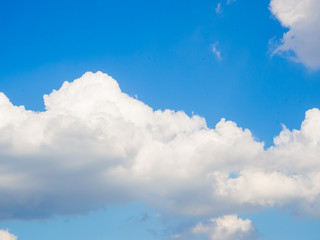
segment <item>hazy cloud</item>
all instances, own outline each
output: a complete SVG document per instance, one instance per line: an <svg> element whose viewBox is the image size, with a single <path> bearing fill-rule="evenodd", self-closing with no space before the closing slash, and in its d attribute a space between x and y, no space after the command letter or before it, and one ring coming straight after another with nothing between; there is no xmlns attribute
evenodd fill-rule
<svg viewBox="0 0 320 240"><path fill-rule="evenodd" d="M216 14L221 14L222 13L222 9L221 4L223 3L219 2L217 5L217 7L215 9Z"/></svg>
<svg viewBox="0 0 320 240"><path fill-rule="evenodd" d="M237 0L227 0L227 4L230 4L236 1Z"/></svg>
<svg viewBox="0 0 320 240"><path fill-rule="evenodd" d="M222 59L220 50L218 50L217 45L218 47L218 42L214 43L211 47L212 52L214 53L219 61Z"/></svg>

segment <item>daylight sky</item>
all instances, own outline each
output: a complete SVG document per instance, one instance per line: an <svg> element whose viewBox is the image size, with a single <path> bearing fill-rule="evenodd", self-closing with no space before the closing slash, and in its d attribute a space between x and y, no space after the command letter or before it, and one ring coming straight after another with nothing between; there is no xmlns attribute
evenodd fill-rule
<svg viewBox="0 0 320 240"><path fill-rule="evenodd" d="M67 1L23 1L17 0L0 2L0 234L0 240L129 240L180 240L318 240L320 235L320 28L320 0L280 0L250 1L246 0L150 1Z"/></svg>

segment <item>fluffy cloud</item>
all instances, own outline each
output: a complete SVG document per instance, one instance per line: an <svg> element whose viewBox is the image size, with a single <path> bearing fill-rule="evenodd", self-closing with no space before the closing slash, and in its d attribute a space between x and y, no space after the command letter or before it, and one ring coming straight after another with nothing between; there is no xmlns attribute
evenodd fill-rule
<svg viewBox="0 0 320 240"><path fill-rule="evenodd" d="M0 228L0 239L3 240L17 240L18 238L14 235L9 233L8 230L1 230Z"/></svg>
<svg viewBox="0 0 320 240"><path fill-rule="evenodd" d="M213 130L208 128L204 118L195 115L190 117L183 112L154 110L142 102L123 93L120 89L117 82L108 75L99 73L88 73L71 83L65 82L59 90L44 96L46 111L42 112L26 111L23 106L14 106L4 94L0 95L0 219L25 218L43 218L58 214L70 215L83 213L111 204L118 204L143 201L150 206L161 208L164 214L210 217L240 212L254 211L266 207L291 207L301 214L320 217L320 164L318 158L320 151L320 111L316 109L309 110L300 130L289 131L286 127L275 140L275 145L265 151L263 143L256 141L249 130L240 128L233 122L222 119Z"/></svg>
<svg viewBox="0 0 320 240"><path fill-rule="evenodd" d="M211 219L209 224L198 223L192 230L193 234L200 235L205 235L206 239L213 240L235 240L233 239L242 240L252 240L257 239L258 234L252 222L248 219L244 220L239 218L235 215L227 215L220 218Z"/></svg>
<svg viewBox="0 0 320 240"><path fill-rule="evenodd" d="M281 41L281 45L277 47L274 53L285 54L294 60L302 63L312 69L320 69L320 48L319 44L320 40L319 24L320 20L320 2L317 0L271 0L270 5L270 9L273 14L280 22L283 26L289 29L283 36Z"/></svg>

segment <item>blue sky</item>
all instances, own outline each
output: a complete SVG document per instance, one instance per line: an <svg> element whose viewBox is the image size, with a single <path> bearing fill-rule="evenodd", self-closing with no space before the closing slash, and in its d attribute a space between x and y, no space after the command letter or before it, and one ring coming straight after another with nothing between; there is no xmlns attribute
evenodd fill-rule
<svg viewBox="0 0 320 240"><path fill-rule="evenodd" d="M295 167L288 176L284 169L291 164L277 167L274 171L282 173L291 180L301 176L313 182L319 174L299 167L301 162L310 162L309 168L320 169L317 164L318 143L309 150L308 144L298 139L319 139L307 131L320 135L317 125L317 112L310 114L310 126L297 137L292 129L300 129L307 110L319 107L320 97L320 50L316 41L320 38L317 23L319 19L319 3L315 0L296 0L250 1L241 0L229 1L95 1L58 1L15 1L0 3L0 50L1 54L0 89L15 106L24 105L26 109L38 112L46 111L42 96L59 89L65 81L71 82L89 71L94 72L101 71L115 78L123 92L154 109L183 111L189 116L198 115L205 118L208 128L213 129L221 118L234 122L238 127L251 130L253 140L243 143L250 149L256 149L256 143L264 142L264 150L273 145L273 138L279 135L283 124L290 130L293 147L282 148L287 142L283 138L277 149L282 152L269 159L268 152L261 157L259 150L257 156L268 159L271 164L282 159L293 159ZM283 239L318 239L320 226L318 208L308 211L300 206L315 205L320 194L311 189L312 193L281 197L261 193L264 199L246 199L240 204L232 202L236 206L218 214L214 206L217 202L212 203L212 215L171 214L165 198L162 202L148 200L144 197L127 197L125 191L113 201L105 200L89 190L79 190L81 194L92 194L97 201L90 202L87 198L80 202L77 210L59 203L48 203L44 196L56 196L54 182L52 192L48 189L36 200L28 197L39 192L28 188L12 193L0 184L0 195L8 195L12 202L20 202L7 206L6 200L0 201L0 210L9 209L8 213L13 219L6 217L7 212L1 215L0 229L7 229L19 239L31 240L50 239L153 239L215 239L214 234L218 235L218 220L229 214L236 214L240 219L250 219L255 234L246 238L272 240ZM25 158L41 159L42 153L26 153L21 150L1 150L17 145L9 139L25 132L11 132L3 127L1 134L5 137L0 141L3 170L7 164L7 156L23 156L15 159L19 164ZM154 194L149 188L154 189L156 185L142 186L134 185L141 193ZM23 172L31 176L38 163L31 161ZM71 186L66 195L59 193L63 203L65 198L76 199ZM64 101L73 102L61 93L61 101L53 99L50 106ZM293 153L283 156L295 148L300 149L300 143L305 154ZM90 189L104 190L90 182L83 182ZM240 169L235 178L249 167L257 165L249 163ZM203 196L201 190L190 189L191 195ZM52 171L51 179L59 178L60 171ZM270 165L264 163L260 170L266 172ZM240 232L220 237L227 240ZM12 123L23 116L12 115ZM82 98L90 102L94 95L89 95ZM200 222L208 228L196 228ZM50 214L41 216L50 207ZM207 221L214 218L212 227ZM2 112L3 117L12 113ZM49 123L55 126L57 119ZM175 201L174 193L169 200ZM39 168L46 167L40 162ZM37 131L37 126L29 131ZM26 142L34 142L26 137ZM65 180L74 179L69 176Z"/></svg>

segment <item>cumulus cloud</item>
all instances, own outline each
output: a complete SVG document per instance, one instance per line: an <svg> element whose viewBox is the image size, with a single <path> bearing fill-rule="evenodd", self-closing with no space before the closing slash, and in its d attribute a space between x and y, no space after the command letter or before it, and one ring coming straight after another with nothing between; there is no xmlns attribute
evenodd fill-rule
<svg viewBox="0 0 320 240"><path fill-rule="evenodd" d="M298 62L305 64L308 68L315 69L320 69L320 33L319 29L320 15L320 2L317 0L271 0L270 5L270 9L272 13L280 22L285 27L289 30L284 34L280 45L275 49L274 53L283 54Z"/></svg>
<svg viewBox="0 0 320 240"><path fill-rule="evenodd" d="M17 240L18 238L14 235L8 232L8 230L1 230L0 228L0 239L3 240Z"/></svg>
<svg viewBox="0 0 320 240"><path fill-rule="evenodd" d="M206 237L206 239L213 240L235 240L233 239L242 240L254 240L258 239L258 235L256 229L252 223L249 219L244 220L239 218L235 215L228 215L218 218L211 219L209 223L205 224L201 223L197 224L192 230L193 234L198 235L202 235Z"/></svg>
<svg viewBox="0 0 320 240"><path fill-rule="evenodd" d="M265 151L263 143L256 141L249 130L240 128L234 122L221 119L214 129L208 128L204 118L196 115L189 117L183 111L154 110L142 102L122 92L117 82L109 76L100 72L89 73L70 83L66 81L60 89L44 96L46 111L40 112L27 111L23 106L14 106L4 94L0 95L0 219L8 219L43 218L58 214L68 215L84 213L111 204L122 204L132 202L145 202L150 206L160 208L163 214L211 217L235 213L255 211L266 207L290 207L300 214L320 217L320 165L318 158L320 151L320 111L316 109L308 110L300 130L290 131L284 127L280 135L275 138L273 146Z"/></svg>
<svg viewBox="0 0 320 240"><path fill-rule="evenodd" d="M241 170L238 177L234 178L222 177L218 187L220 194L234 198L239 202L248 203L267 207L274 206L283 206L293 204L297 205L295 209L298 213L304 212L304 214L311 215L315 217L319 217L320 210L319 199L320 180L319 175L320 166L318 158L320 151L320 111L317 109L313 109L306 112L306 116L301 126L300 130L289 131L285 126L279 136L274 138L274 145L265 152L263 157L266 161L259 167L257 166L253 168Z"/></svg>

